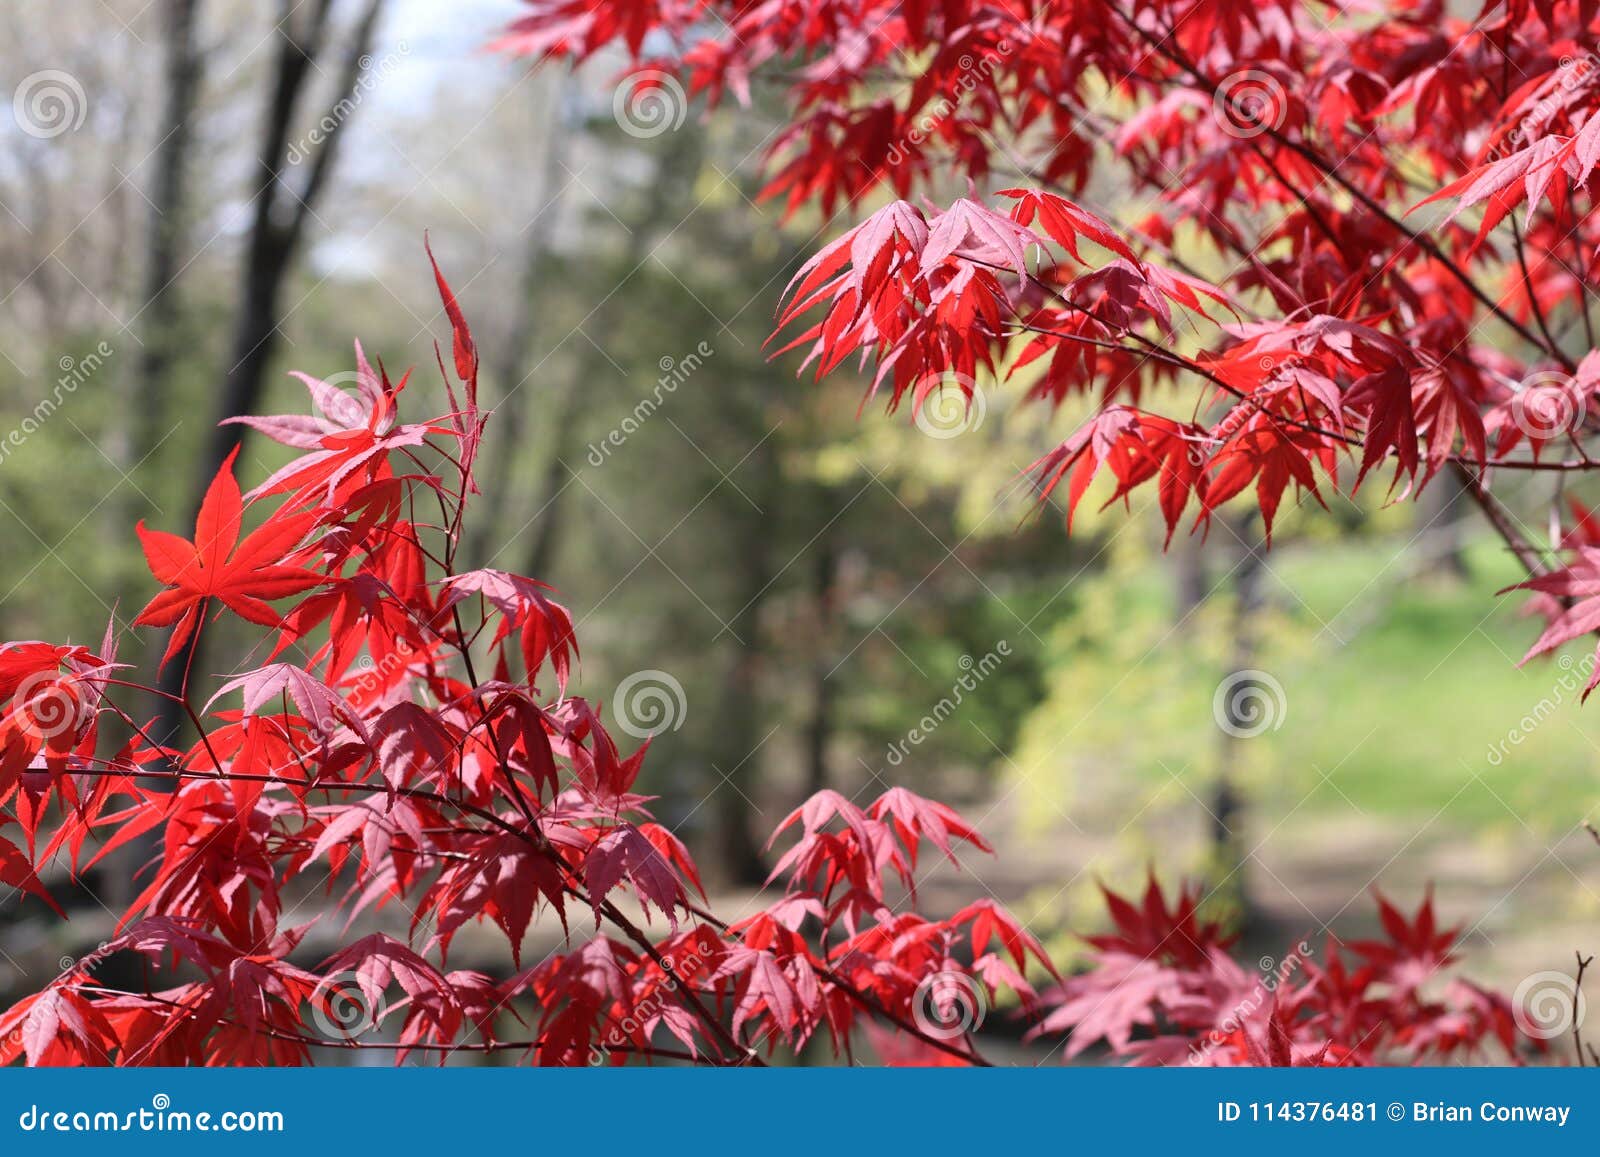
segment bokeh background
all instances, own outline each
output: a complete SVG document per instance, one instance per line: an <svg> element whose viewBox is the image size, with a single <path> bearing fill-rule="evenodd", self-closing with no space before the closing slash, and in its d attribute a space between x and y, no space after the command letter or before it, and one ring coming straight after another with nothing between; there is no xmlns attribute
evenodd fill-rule
<svg viewBox="0 0 1600 1157"><path fill-rule="evenodd" d="M817 384L764 347L781 291L801 261L848 221L760 200L763 155L780 123L766 93L709 115L671 90L618 89L619 59L538 71L487 49L518 8L512 0L206 0L185 27L182 4L62 0L0 10L0 260L0 636L86 642L127 623L152 590L131 526L187 527L217 418L242 399L254 413L303 409L290 368L329 378L353 369L352 338L432 392L433 339L447 333L422 249L425 230L464 304L482 349L491 423L467 561L535 575L559 587L584 647L578 690L657 729L644 778L660 814L695 847L724 914L737 915L761 886L766 832L819 786L858 796L897 782L956 803L997 844L998 856L937 874L924 903L939 911L994 893L1069 962L1102 918L1098 887L1191 877L1247 930L1247 952L1282 955L1303 937L1368 931L1375 887L1409 910L1431 882L1444 919L1464 924L1470 975L1505 988L1595 946L1600 850L1588 832L1600 766L1600 708L1578 705L1586 655L1517 668L1537 626L1520 615L1516 565L1442 480L1420 504L1373 492L1285 511L1269 554L1242 513L1164 552L1154 511L1084 508L1069 541L1058 508L1038 507L1025 470L1076 424L1023 403L1027 380L981 383L975 406L886 416L847 373ZM0 1000L29 990L111 930L108 904L129 881L108 873L63 926L0 898ZM240 474L257 479L283 461L277 446L248 438ZM1132 214L1110 187L1096 191L1101 212ZM419 397L412 416L443 409L443 398ZM230 670L226 644L207 661Z"/></svg>

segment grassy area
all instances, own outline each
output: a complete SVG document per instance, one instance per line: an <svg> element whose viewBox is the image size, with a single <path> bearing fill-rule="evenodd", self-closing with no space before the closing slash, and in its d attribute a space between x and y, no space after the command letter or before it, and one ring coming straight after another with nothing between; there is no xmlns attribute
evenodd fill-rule
<svg viewBox="0 0 1600 1157"><path fill-rule="evenodd" d="M1398 540L1323 543L1270 556L1269 605L1256 622L1262 638L1257 665L1281 685L1273 728L1233 747L1261 814L1330 811L1417 822L1441 813L1439 826L1465 836L1507 825L1552 835L1572 828L1600 794L1600 707L1577 704L1588 650L1518 669L1515 663L1538 632L1538 622L1519 616L1523 598L1493 594L1518 576L1504 554L1486 541L1469 549L1470 579L1454 582L1411 574ZM1202 798L1225 748L1213 714L1213 693L1228 666L1228 600L1215 598L1181 631L1173 631L1167 568L1132 550L1079 596L1081 610L1049 639L1048 697L1026 725L1011 771L1042 824L1056 811L1080 817L1109 802L1120 812L1176 779Z"/></svg>
<svg viewBox="0 0 1600 1157"><path fill-rule="evenodd" d="M1560 659L1515 666L1540 627L1520 614L1523 596L1494 597L1493 591L1518 577L1502 552L1484 543L1470 553L1471 580L1452 584L1380 573L1391 553L1380 548L1333 552L1333 558L1289 564L1278 570L1284 584L1320 622L1311 662L1290 665L1284 684L1296 711L1270 740L1275 760L1291 778L1305 767L1320 768L1360 809L1412 818L1445 809L1450 825L1470 829L1521 821L1541 831L1564 831L1589 811L1600 785L1600 713L1579 706L1587 648L1575 647ZM1319 781L1300 776L1308 788Z"/></svg>

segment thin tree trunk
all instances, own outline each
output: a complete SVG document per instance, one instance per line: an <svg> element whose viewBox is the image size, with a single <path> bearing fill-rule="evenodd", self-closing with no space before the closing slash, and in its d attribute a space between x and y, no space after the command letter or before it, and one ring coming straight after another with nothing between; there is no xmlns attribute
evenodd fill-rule
<svg viewBox="0 0 1600 1157"><path fill-rule="evenodd" d="M217 421L253 412L263 392L266 370L278 340L279 300L285 276L303 241L306 223L331 174L348 117L336 111L351 99L361 76L384 0L369 0L348 42L336 97L324 118L334 125L309 163L310 171L301 189L291 191L286 183L289 137L296 109L313 74L315 61L327 48L327 14L333 0L321 0L305 38L284 35L277 62L274 89L263 128L254 219L244 268L229 365L217 412ZM243 437L243 426L218 424L214 430L209 454L197 482L194 507L214 474ZM294 8L287 5L285 22Z"/></svg>
<svg viewBox="0 0 1600 1157"><path fill-rule="evenodd" d="M569 469L563 457L579 418L583 386L606 371L606 359L591 339L577 359L573 373L556 400L552 417L549 453L536 499L536 516L522 573L539 578L547 577L556 554L565 502ZM663 155L646 209L632 225L621 263L629 277L650 257L657 243L656 235L663 229L675 227L682 219L683 202L692 190L703 161L703 141L698 133L688 133L683 144ZM600 336L614 333L619 327L628 302L624 295L615 293L602 302L591 319L593 328Z"/></svg>
<svg viewBox="0 0 1600 1157"><path fill-rule="evenodd" d="M150 457L167 433L169 378L181 343L178 332L181 322L180 296L173 289L188 209L188 171L195 107L203 72L203 58L197 43L198 0L163 0L161 11L163 66L162 111L153 160L154 176L146 195L149 199L139 323L141 346L136 356L130 400L132 410L126 443L113 454L128 472L135 471ZM137 893L131 876L145 845L107 860L105 873L96 880L97 893L112 907L122 911ZM122 727L110 727L102 742L119 743L128 735ZM132 520L129 503L114 503L122 527ZM153 655L146 662L154 667Z"/></svg>
<svg viewBox="0 0 1600 1157"><path fill-rule="evenodd" d="M489 566L496 551L492 537L503 527L514 478L536 392L524 379L538 333L536 304L542 292L549 288L546 272L551 237L567 185L559 180L571 136L578 128L567 112L573 86L568 76L554 95L555 106L545 146L538 194L546 200L527 233L516 301L520 311L503 346L495 377L502 396L495 407L496 427L493 453L480 480L482 515L475 523L467 557ZM571 390L563 390L558 404L557 432L564 435L574 409ZM538 567L530 566L524 573L536 577L543 576L548 559L540 548L544 519L534 535ZM538 492L546 494L559 493L547 481L547 485ZM564 436L555 446L565 445Z"/></svg>
<svg viewBox="0 0 1600 1157"><path fill-rule="evenodd" d="M1241 929L1249 926L1252 913L1249 893L1242 827L1245 802L1237 781L1242 745L1277 717L1275 713L1284 707L1276 701L1276 688L1261 685L1254 672L1259 661L1256 620L1263 603L1264 543L1256 539L1252 515L1244 517L1234 528L1245 553L1235 573L1233 643L1230 670L1223 684L1226 690L1217 703L1221 710L1217 776L1210 806L1211 838L1214 869L1237 906Z"/></svg>
<svg viewBox="0 0 1600 1157"><path fill-rule="evenodd" d="M759 678L766 653L760 630L761 614L771 590L777 516L772 504L780 489L777 483L778 463L770 440L762 443L749 460L750 475L760 481L751 489L764 508L745 519L735 541L739 542L736 598L740 609L727 625L734 637L717 705L720 721L712 766L717 778L713 808L717 818L713 873L724 886L760 886L767 874L754 828L758 810L753 796L759 783L763 737Z"/></svg>
<svg viewBox="0 0 1600 1157"><path fill-rule="evenodd" d="M199 0L163 0L162 11L164 66L162 117L157 129L159 136L153 160L155 176L148 193L150 200L141 301L141 346L136 365L132 402L132 426L125 466L131 470L150 456L166 433L168 381L179 342L180 301L173 289L188 206L188 169L196 99L202 79L203 59L195 39Z"/></svg>
<svg viewBox="0 0 1600 1157"><path fill-rule="evenodd" d="M1200 540L1192 535L1182 537L1172 545L1168 553L1169 563L1174 581L1174 623L1181 629L1187 628L1192 622L1193 613L1203 604L1209 592L1206 559Z"/></svg>
<svg viewBox="0 0 1600 1157"><path fill-rule="evenodd" d="M553 432L552 442L536 493L541 496L526 558L524 574L538 579L550 574L560 539L566 505L564 499L569 469L563 456L563 447L569 444L580 412L578 404L579 391L575 382L569 381L560 386L552 422Z"/></svg>
<svg viewBox="0 0 1600 1157"><path fill-rule="evenodd" d="M806 730L806 774L807 794L812 795L829 787L832 780L829 764L829 751L835 727L836 681L832 676L835 665L835 638L838 615L839 552L834 523L838 508L838 495L829 487L824 501L818 504L818 514L826 520L825 527L816 542L812 595L817 632L812 663L809 714Z"/></svg>
<svg viewBox="0 0 1600 1157"><path fill-rule="evenodd" d="M290 135L298 106L315 72L315 61L329 49L329 17L334 0L318 0L301 30L295 27L296 3L282 0L279 26L280 44L257 154L258 174L254 192L254 218L241 271L237 311L216 421L254 411L263 392L266 370L277 345L281 290L288 270L303 241L306 222L329 180L348 116L351 100L360 81L384 0L368 0L347 42L339 82L325 117L333 126L308 162L309 172L297 190L288 185ZM215 426L195 481L191 510L198 510L204 491L229 454L240 444L243 426ZM201 630L164 668L159 688L173 698L182 693L185 671L194 665L205 633ZM175 743L183 730L184 710L174 698L161 699L155 734L162 742Z"/></svg>

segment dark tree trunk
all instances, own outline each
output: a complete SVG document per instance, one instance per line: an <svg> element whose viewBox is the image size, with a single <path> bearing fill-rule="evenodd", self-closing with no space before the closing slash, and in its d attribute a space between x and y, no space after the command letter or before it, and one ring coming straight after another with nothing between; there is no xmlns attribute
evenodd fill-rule
<svg viewBox="0 0 1600 1157"><path fill-rule="evenodd" d="M330 178L347 115L336 115L340 103L349 101L360 79L384 0L368 0L346 43L339 84L325 117L334 125L308 162L309 172L297 190L287 182L289 138L298 105L315 73L315 62L330 49L329 19L334 0L319 0L303 21L296 20L297 4L283 0L278 28L280 44L259 143L253 222L240 275L238 304L216 421L255 411L263 391L266 371L277 344L280 295L285 276L303 241L306 222ZM177 698L184 690L185 673L194 663L204 632L200 631L164 668L159 687L167 695L161 700L154 734L161 742L174 743L181 737L186 714ZM196 512L207 485L242 438L243 427L216 425L202 457L190 507Z"/></svg>
<svg viewBox="0 0 1600 1157"><path fill-rule="evenodd" d="M542 579L549 575L557 552L564 513L569 469L563 457L581 413L583 386L605 372L606 358L591 341L577 359L571 378L556 390L549 416L552 432L547 459L535 497L535 516L523 570L525 575ZM652 195L645 209L632 224L620 265L630 276L647 261L659 243L658 234L679 224L684 216L683 207L703 164L703 142L698 133L687 133L682 145L667 152L659 163ZM627 303L622 294L611 294L594 312L594 329L601 334L617 332ZM518 408L525 412L532 402L532 390L526 385Z"/></svg>
<svg viewBox="0 0 1600 1157"><path fill-rule="evenodd" d="M229 364L217 412L217 421L253 412L262 394L267 366L276 347L280 320L278 305L284 278L303 241L306 223L332 172L347 118L331 111L351 97L361 78L383 0L369 0L348 41L335 101L326 116L334 125L309 163L309 174L299 190L290 189L287 182L289 136L297 107L315 71L315 61L329 49L328 16L333 0L320 0L305 36L282 35L272 94L263 125L252 229L243 271ZM197 483L194 506L227 455L240 443L244 427L217 425ZM289 25L295 6L286 5L283 23Z"/></svg>
<svg viewBox="0 0 1600 1157"><path fill-rule="evenodd" d="M149 200L139 321L140 348L136 357L130 399L131 411L127 440L118 455L126 472L136 472L156 450L169 432L169 380L180 349L181 301L174 289L188 209L188 165L194 130L193 117L203 73L203 57L197 43L198 0L163 0L161 11L163 66L162 114L156 128L158 136L152 159L154 175L146 195ZM111 856L92 880L91 888L108 907L125 910L138 893L132 874L154 849L154 838L145 838ZM129 987L137 977L127 959L117 956L102 970L101 979L115 986ZM122 727L107 728L101 742L120 743L129 733ZM132 522L132 504L114 503L126 520ZM146 660L153 669L154 656Z"/></svg>
<svg viewBox="0 0 1600 1157"><path fill-rule="evenodd" d="M838 509L837 496L830 490L817 508L827 522L815 545L812 597L817 633L812 664L809 715L806 731L806 783L808 796L831 786L829 750L836 723L837 682L833 675L835 665L835 637L838 612L839 553L834 524Z"/></svg>
<svg viewBox="0 0 1600 1157"><path fill-rule="evenodd" d="M778 464L770 441L764 441L748 460L752 477L760 480L750 492L758 496L764 511L750 514L735 541L740 542L735 598L740 609L727 625L733 638L717 707L721 721L717 730L717 751L713 758L715 827L714 876L727 886L761 886L767 874L754 828L759 812L754 796L760 776L764 735L759 685L765 652L759 622L772 587L776 514L771 503L779 488L776 484Z"/></svg>
<svg viewBox="0 0 1600 1157"><path fill-rule="evenodd" d="M1238 785L1238 766L1243 744L1277 719L1284 705L1276 700L1278 689L1253 674L1259 661L1256 619L1263 603L1264 544L1254 532L1254 514L1242 519L1233 527L1244 553L1234 573L1234 600L1233 649L1223 691L1214 702L1220 730L1217 776L1210 806L1213 865L1219 879L1219 889L1231 897L1238 909L1241 928L1249 927L1252 912L1242 825L1245 802Z"/></svg>
<svg viewBox="0 0 1600 1157"><path fill-rule="evenodd" d="M155 175L149 190L150 210L147 226L140 327L141 347L136 363L127 468L132 470L148 458L166 434L168 379L179 348L180 302L172 287L179 265L179 252L188 205L186 177L193 134L193 114L202 77L202 56L195 41L199 0L165 0L162 6L163 50L163 108L153 160Z"/></svg>

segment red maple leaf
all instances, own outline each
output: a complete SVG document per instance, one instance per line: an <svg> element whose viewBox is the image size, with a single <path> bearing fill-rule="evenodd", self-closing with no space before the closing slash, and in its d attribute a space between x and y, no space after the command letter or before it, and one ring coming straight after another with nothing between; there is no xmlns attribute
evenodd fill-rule
<svg viewBox="0 0 1600 1157"><path fill-rule="evenodd" d="M283 559L303 539L314 518L279 513L240 542L243 502L232 470L237 449L227 459L209 487L197 517L194 541L147 527L141 519L137 528L149 567L156 578L171 588L155 596L141 611L134 625L176 626L162 660L163 665L187 643L213 597L247 621L277 628L282 618L265 601L300 593L324 581L323 577L302 567L283 564Z"/></svg>

